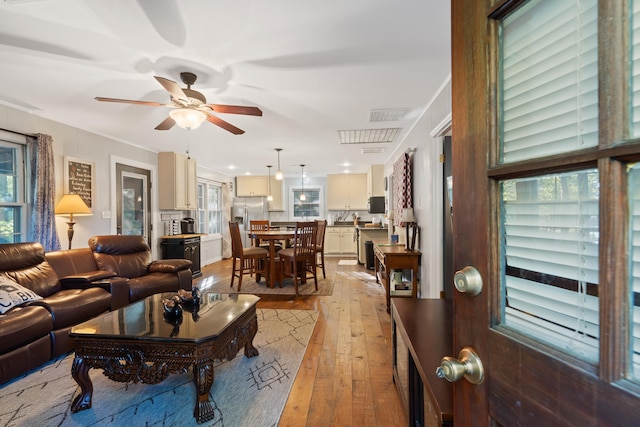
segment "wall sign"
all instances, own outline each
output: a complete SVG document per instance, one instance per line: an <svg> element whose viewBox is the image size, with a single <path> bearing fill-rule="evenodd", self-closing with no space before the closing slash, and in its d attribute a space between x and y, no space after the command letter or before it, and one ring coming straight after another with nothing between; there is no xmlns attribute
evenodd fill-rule
<svg viewBox="0 0 640 427"><path fill-rule="evenodd" d="M95 196L95 163L71 157L64 157L64 194L77 194L82 198L89 208L93 208L93 200Z"/></svg>

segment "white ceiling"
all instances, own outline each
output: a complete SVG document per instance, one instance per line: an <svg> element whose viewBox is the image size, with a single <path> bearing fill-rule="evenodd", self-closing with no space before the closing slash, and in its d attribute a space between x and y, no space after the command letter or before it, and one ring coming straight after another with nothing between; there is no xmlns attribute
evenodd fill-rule
<svg viewBox="0 0 640 427"><path fill-rule="evenodd" d="M286 177L299 174L302 162L308 175L366 171L369 164L385 163L424 111L450 73L450 1L442 0L175 0L3 0L0 5L0 103L85 130L159 151L189 152L201 166L230 175L267 173L266 164L276 165L276 147L282 148L281 165ZM257 106L264 112L262 117L222 114L218 116L247 132L236 136L208 122L190 132L177 126L165 132L153 129L168 116L169 108L98 102L96 96L169 103L169 95L152 76L161 76L179 83L182 70L199 75L193 88L203 93L209 103ZM395 143L340 145L338 130L371 129L401 127ZM368 122L371 109L405 108L409 111L402 121ZM362 148L385 148L383 154L361 154Z"/></svg>

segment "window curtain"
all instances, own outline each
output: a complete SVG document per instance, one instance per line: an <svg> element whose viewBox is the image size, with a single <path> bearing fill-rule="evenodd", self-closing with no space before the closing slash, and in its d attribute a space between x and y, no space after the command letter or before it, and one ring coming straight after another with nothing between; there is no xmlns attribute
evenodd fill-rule
<svg viewBox="0 0 640 427"><path fill-rule="evenodd" d="M29 203L31 207L31 224L28 236L29 241L41 242L46 252L60 249L60 243L56 229L55 222L55 176L54 169L53 140L51 135L37 134L35 138L28 138L27 145L30 168L29 195Z"/></svg>
<svg viewBox="0 0 640 427"><path fill-rule="evenodd" d="M231 183L223 183L222 188L222 222L221 226L222 240L222 258L227 259L231 257L232 253L231 242L231 238L228 224L231 217L231 206L232 202L231 187Z"/></svg>
<svg viewBox="0 0 640 427"><path fill-rule="evenodd" d="M401 221L403 209L413 207L412 180L412 163L413 157L411 153L406 152L393 164L393 183L394 205L394 224L397 226L402 226Z"/></svg>

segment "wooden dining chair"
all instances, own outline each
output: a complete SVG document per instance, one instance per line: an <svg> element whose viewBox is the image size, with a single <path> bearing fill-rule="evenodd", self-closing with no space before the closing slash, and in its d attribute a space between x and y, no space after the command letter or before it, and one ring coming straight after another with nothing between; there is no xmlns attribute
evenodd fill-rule
<svg viewBox="0 0 640 427"><path fill-rule="evenodd" d="M250 220L250 231L267 231L271 228L269 220ZM252 239L252 245L258 247L262 247L269 250L269 242L263 243L259 243L256 239ZM279 242L275 242L275 248L276 252L282 249L282 244Z"/></svg>
<svg viewBox="0 0 640 427"><path fill-rule="evenodd" d="M324 244L327 221L325 220L316 220L318 226L316 236L316 244L315 249L320 258L320 262L318 263L317 254L316 258L317 268L322 268L323 278L326 279L325 265L324 248Z"/></svg>
<svg viewBox="0 0 640 427"><path fill-rule="evenodd" d="M318 289L318 285L316 269L316 239L318 224L315 221L311 222L297 222L296 224L292 247L286 249L282 249L279 253L281 264L282 278L291 277L294 282L295 292L298 296L298 280L307 280L307 273L311 273L314 279L316 292Z"/></svg>
<svg viewBox="0 0 640 427"><path fill-rule="evenodd" d="M255 247L243 248L242 239L238 222L230 221L229 224L231 238L233 263L232 264L232 270L231 287L233 288L234 277L238 277L238 291L240 293L243 275L246 272L250 273L255 271L256 275L256 283L260 282L262 275L267 277L268 273L268 264L269 251L260 247ZM236 269L238 261L240 266Z"/></svg>

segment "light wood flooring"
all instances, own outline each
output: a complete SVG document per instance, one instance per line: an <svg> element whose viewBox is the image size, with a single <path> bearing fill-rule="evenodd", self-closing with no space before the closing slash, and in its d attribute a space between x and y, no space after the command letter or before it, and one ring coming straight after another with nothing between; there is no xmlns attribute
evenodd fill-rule
<svg viewBox="0 0 640 427"><path fill-rule="evenodd" d="M339 260L348 258L326 257L326 277L336 277L332 296L261 296L259 307L277 309L313 309L319 311L319 317L278 426L382 426L386 427L407 426L407 421L392 376L391 325L390 315L386 311L384 287L376 283L372 273L361 266L338 265ZM203 267L203 276L193 283L197 285L201 280L230 282L231 260L224 260ZM254 280L246 276L243 280Z"/></svg>

